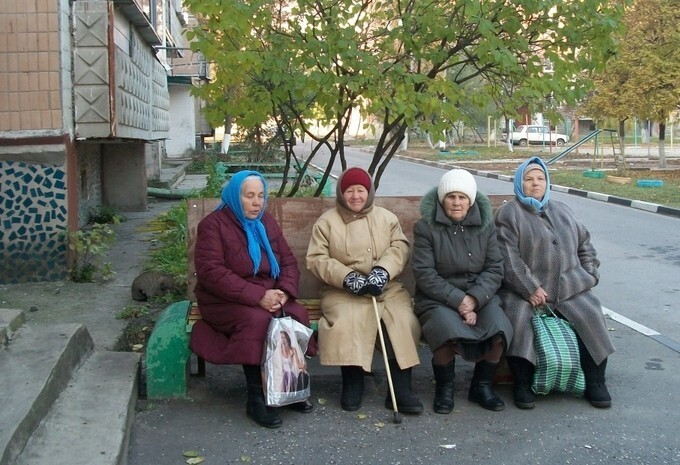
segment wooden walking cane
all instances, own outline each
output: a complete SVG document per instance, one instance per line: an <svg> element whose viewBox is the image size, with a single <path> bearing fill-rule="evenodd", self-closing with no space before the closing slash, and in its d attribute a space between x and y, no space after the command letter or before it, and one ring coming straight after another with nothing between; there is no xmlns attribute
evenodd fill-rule
<svg viewBox="0 0 680 465"><path fill-rule="evenodd" d="M375 296L371 296L378 327L378 333L384 360L387 376L388 384L394 412L394 423L399 424L403 421L398 410L394 388L386 350L384 338L381 325L380 317Z"/></svg>

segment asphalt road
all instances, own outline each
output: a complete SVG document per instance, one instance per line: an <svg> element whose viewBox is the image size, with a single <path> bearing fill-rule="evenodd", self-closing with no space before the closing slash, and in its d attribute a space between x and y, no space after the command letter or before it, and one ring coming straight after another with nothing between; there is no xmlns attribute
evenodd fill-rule
<svg viewBox="0 0 680 465"><path fill-rule="evenodd" d="M348 413L339 408L340 378L339 369L320 366L315 358L311 362L313 412L305 416L288 410L281 411L284 424L278 431L260 428L245 416L245 382L240 366L208 366L207 378L191 378L187 400L140 401L129 448L129 465L186 464L185 451L195 451L205 458L204 464L423 464L662 464L680 464L679 405L680 355L672 344L680 339L677 320L680 268L680 255L676 238L680 220L572 196L555 194L555 198L568 202L589 227L602 261L602 280L596 291L606 307L632 321L611 319L607 322L618 351L609 359L608 384L614 401L611 409L594 409L584 400L556 394L540 398L534 411L521 411L512 405L511 386L501 385L496 390L507 404L503 412L489 412L466 400L473 365L458 362L454 413L442 416L432 412L433 387L429 349L421 348L421 365L414 370L415 390L427 408L421 416L404 416L403 424L393 424L392 412L383 407L387 387L380 356L374 358L374 376L369 380L362 410ZM444 170L394 161L388 168L378 195L420 195L437 183ZM511 183L478 178L479 189L487 193L512 193ZM369 156L350 150L350 163L364 166ZM668 341L646 334L640 325L659 331Z"/></svg>

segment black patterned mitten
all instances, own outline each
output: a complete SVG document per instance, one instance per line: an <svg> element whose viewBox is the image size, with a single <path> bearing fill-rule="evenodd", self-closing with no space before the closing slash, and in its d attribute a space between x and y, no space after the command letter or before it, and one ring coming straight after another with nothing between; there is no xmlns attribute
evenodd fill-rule
<svg viewBox="0 0 680 465"><path fill-rule="evenodd" d="M378 296L382 293L385 286L389 280L389 273L384 268L376 266L371 271L367 278L366 285L357 293L360 295L369 294L374 296Z"/></svg>
<svg viewBox="0 0 680 465"><path fill-rule="evenodd" d="M352 271L345 276L343 283L343 287L349 291L353 293L358 295L360 290L365 287L367 280L366 276L356 271Z"/></svg>

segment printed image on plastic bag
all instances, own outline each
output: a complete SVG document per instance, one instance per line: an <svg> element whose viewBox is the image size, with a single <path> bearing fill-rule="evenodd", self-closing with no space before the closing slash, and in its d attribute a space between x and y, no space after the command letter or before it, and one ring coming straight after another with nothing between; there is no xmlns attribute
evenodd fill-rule
<svg viewBox="0 0 680 465"><path fill-rule="evenodd" d="M268 406L282 406L306 400L310 395L310 379L304 354L307 348L307 344L313 331L290 317L272 318L269 328L264 350L262 367L265 392L265 401Z"/></svg>
<svg viewBox="0 0 680 465"><path fill-rule="evenodd" d="M292 336L286 331L281 329L280 333L281 339L281 343L280 347L282 363L280 391L285 392L293 392L306 389L309 385L309 376L307 372L307 366L303 355L297 345L292 346Z"/></svg>

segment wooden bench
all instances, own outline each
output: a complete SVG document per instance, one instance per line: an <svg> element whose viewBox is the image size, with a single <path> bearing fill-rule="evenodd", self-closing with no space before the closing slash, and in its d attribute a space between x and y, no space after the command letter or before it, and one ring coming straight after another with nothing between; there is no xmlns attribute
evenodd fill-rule
<svg viewBox="0 0 680 465"><path fill-rule="evenodd" d="M201 317L195 302L194 289L196 282L194 263L194 250L198 223L218 205L220 199L189 199L187 207L188 300L175 303L166 308L157 321L146 349L146 385L148 398L169 397L186 397L187 378L190 371L190 353L188 342L193 323ZM335 205L335 198L321 198L270 198L267 202L267 211L272 214L280 225L289 244L296 257L300 271L299 300L307 309L313 329L321 316L318 296L322 283L306 269L306 254L313 224L321 214ZM386 208L396 214L407 237L413 241L413 225L420 217L421 196L404 196L400 197L375 197L375 204ZM415 284L409 265L398 278L413 295ZM490 199L494 210L503 203L513 199L513 195L491 195ZM200 358L197 363L198 376L205 374L205 364Z"/></svg>

